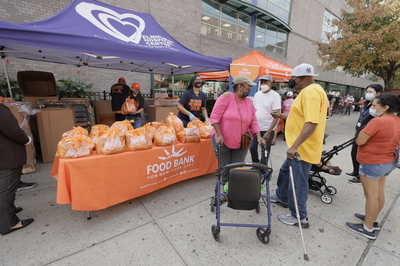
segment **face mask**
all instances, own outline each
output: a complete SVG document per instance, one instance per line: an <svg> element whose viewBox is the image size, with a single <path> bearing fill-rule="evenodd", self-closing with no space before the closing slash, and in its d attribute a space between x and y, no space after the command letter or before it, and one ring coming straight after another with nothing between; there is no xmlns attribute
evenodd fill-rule
<svg viewBox="0 0 400 266"><path fill-rule="evenodd" d="M377 110L379 109L376 109L370 108L369 110L369 114L374 117L378 117L382 114L381 113L377 113ZM378 108L380 109L382 108Z"/></svg>
<svg viewBox="0 0 400 266"><path fill-rule="evenodd" d="M296 79L290 79L288 83L288 87L290 88L294 88L297 84L295 80Z"/></svg>
<svg viewBox="0 0 400 266"><path fill-rule="evenodd" d="M241 96L244 98L248 96L249 96L251 89L251 88L248 90L244 88L245 89L241 90Z"/></svg>
<svg viewBox="0 0 400 266"><path fill-rule="evenodd" d="M200 88L202 84L202 82L194 82L194 86L197 88Z"/></svg>
<svg viewBox="0 0 400 266"><path fill-rule="evenodd" d="M268 91L269 90L269 86L267 85L262 85L260 86L262 91L263 93L264 91L264 93Z"/></svg>
<svg viewBox="0 0 400 266"><path fill-rule="evenodd" d="M138 90L132 90L132 92L135 96L139 94L141 92Z"/></svg>
<svg viewBox="0 0 400 266"><path fill-rule="evenodd" d="M365 99L369 101L371 101L375 98L375 94L373 93L366 93L365 95Z"/></svg>

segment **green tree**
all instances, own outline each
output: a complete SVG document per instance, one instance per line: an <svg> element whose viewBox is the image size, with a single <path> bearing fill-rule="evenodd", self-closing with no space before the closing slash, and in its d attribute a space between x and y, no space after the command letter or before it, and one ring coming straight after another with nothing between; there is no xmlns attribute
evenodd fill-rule
<svg viewBox="0 0 400 266"><path fill-rule="evenodd" d="M360 77L364 75L372 74L384 80L385 90L389 91L393 89L393 83L396 73L400 73L400 0L346 0L353 12L342 11L340 20L335 19L329 22L336 30L326 34L327 39L327 43L319 42L318 55L323 64L324 69L331 70L341 66L348 73L356 77Z"/></svg>

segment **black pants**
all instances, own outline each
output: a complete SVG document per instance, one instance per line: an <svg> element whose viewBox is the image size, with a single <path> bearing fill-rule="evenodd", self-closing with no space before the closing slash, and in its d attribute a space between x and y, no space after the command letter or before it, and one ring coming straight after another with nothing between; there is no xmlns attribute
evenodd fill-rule
<svg viewBox="0 0 400 266"><path fill-rule="evenodd" d="M351 153L351 157L353 166L353 171L351 172L357 175L359 175L359 163L356 159L357 154L358 146L355 141L352 145Z"/></svg>
<svg viewBox="0 0 400 266"><path fill-rule="evenodd" d="M0 170L0 233L8 230L12 227L16 225L20 221L16 214L16 208L14 204L15 200L15 194L18 188L20 182L20 178L22 173L22 166L20 167L8 170Z"/></svg>
<svg viewBox="0 0 400 266"><path fill-rule="evenodd" d="M115 119L117 121L121 121L125 120L125 115L124 115L120 113L114 113Z"/></svg>

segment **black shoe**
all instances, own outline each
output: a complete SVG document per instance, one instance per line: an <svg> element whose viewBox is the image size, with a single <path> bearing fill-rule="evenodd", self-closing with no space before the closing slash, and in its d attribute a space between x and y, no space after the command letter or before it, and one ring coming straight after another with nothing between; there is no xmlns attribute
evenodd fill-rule
<svg viewBox="0 0 400 266"><path fill-rule="evenodd" d="M346 226L351 230L358 233L363 235L368 238L373 240L376 239L375 231L369 232L365 230L363 224L356 224L348 222L346 222Z"/></svg>
<svg viewBox="0 0 400 266"><path fill-rule="evenodd" d="M363 221L365 221L365 215L359 214L360 213L355 213L354 216L360 220ZM376 220L373 224L373 229L376 230L380 230L379 224Z"/></svg>
<svg viewBox="0 0 400 266"><path fill-rule="evenodd" d="M347 176L352 177L358 177L359 175L353 172L349 173L346 173Z"/></svg>
<svg viewBox="0 0 400 266"><path fill-rule="evenodd" d="M358 177L354 177L353 179L349 179L348 182L348 183L353 184L361 184L360 178Z"/></svg>
<svg viewBox="0 0 400 266"><path fill-rule="evenodd" d="M15 231L23 228L27 226L33 222L35 220L32 218L28 218L30 219L22 220L21 221L21 227L13 228L3 232L1 232L1 235L5 235Z"/></svg>
<svg viewBox="0 0 400 266"><path fill-rule="evenodd" d="M30 183L24 182L21 181L17 190L17 191L29 189L36 187L39 184L34 182Z"/></svg>
<svg viewBox="0 0 400 266"><path fill-rule="evenodd" d="M15 214L16 214L22 211L23 210L22 207L16 207L16 209Z"/></svg>

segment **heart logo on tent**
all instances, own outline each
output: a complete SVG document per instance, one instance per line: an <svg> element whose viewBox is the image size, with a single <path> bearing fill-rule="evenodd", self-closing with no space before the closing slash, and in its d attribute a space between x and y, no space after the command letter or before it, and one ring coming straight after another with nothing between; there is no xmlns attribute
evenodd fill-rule
<svg viewBox="0 0 400 266"><path fill-rule="evenodd" d="M126 42L132 42L138 44L141 40L143 32L145 28L145 21L140 17L134 14L128 13L120 14L111 9L107 8L97 5L89 3L82 2L75 7L76 12L101 30L110 35ZM133 33L129 35L124 34L113 25L121 25L125 30L127 26L133 28ZM132 21L138 22L138 25L134 24ZM97 13L97 16L93 15Z"/></svg>

